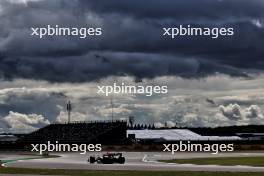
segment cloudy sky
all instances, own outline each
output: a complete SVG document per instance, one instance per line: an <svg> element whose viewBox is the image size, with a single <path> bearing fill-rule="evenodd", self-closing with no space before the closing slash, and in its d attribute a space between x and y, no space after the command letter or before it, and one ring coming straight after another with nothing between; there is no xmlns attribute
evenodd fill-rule
<svg viewBox="0 0 264 176"><path fill-rule="evenodd" d="M149 97L142 95L113 95L115 120L133 115L138 123L162 123L167 122L172 125L176 123L180 126L215 126L257 124L264 124L264 22L264 0L146 0L142 1L128 0L110 0L106 1L84 0L0 0L0 132L22 132L30 131L54 122L64 122L67 118L65 104L69 99L73 103L73 120L106 120L111 118L110 98L96 94L98 85L111 85L115 82L139 85L168 85L168 94ZM233 27L236 35L214 39L207 37L180 37L174 40L162 37L162 27L177 26L182 24L206 27ZM75 36L69 37L48 36L42 39L30 36L30 27L42 27L49 25L56 25L68 27L101 27L103 31L103 36L81 39Z"/></svg>

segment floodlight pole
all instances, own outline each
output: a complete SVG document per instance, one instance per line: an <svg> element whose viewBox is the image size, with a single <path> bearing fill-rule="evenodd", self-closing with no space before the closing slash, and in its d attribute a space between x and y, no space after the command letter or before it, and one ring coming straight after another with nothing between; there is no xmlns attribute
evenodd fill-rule
<svg viewBox="0 0 264 176"><path fill-rule="evenodd" d="M113 101L111 96L111 104L112 116L112 123L113 121Z"/></svg>
<svg viewBox="0 0 264 176"><path fill-rule="evenodd" d="M67 104L68 118L68 123L72 122L71 121L71 112L72 108L71 103L69 100Z"/></svg>

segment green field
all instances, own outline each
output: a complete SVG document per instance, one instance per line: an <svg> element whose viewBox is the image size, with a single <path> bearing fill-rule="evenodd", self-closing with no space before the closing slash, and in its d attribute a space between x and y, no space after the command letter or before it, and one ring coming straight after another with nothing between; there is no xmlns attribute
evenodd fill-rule
<svg viewBox="0 0 264 176"><path fill-rule="evenodd" d="M0 167L0 174L29 174L50 175L61 175L82 176L175 176L227 176L263 176L263 173L243 173L233 172L235 173L229 172L186 172L178 171L180 172L174 171L96 171L74 170L70 170L48 169L32 169L12 168L8 168Z"/></svg>
<svg viewBox="0 0 264 176"><path fill-rule="evenodd" d="M182 159L164 160L160 160L163 162L169 163L188 164L207 165L222 165L226 166L239 165L255 166L259 166L263 167L264 165L264 157L219 157L215 158L200 158L186 159Z"/></svg>

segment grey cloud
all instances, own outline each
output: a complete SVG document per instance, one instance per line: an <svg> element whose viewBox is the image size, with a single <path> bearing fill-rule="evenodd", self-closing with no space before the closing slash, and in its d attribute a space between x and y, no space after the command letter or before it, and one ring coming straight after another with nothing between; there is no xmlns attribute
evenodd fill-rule
<svg viewBox="0 0 264 176"><path fill-rule="evenodd" d="M65 107L65 103L70 99L73 105L72 120L110 120L112 111L110 103L110 97L100 96L96 94L96 85L110 85L114 82L123 82L128 84L159 85L168 85L168 94L161 96L153 96L147 99L145 96L123 95L117 95L113 96L114 110L114 119L126 118L130 116L134 116L137 123L147 123L151 124L159 122L163 124L170 121L175 123L179 126L203 126L236 125L240 123L247 124L263 124L263 104L260 103L264 96L263 90L258 88L263 86L263 76L258 79L248 79L232 78L225 75L220 75L201 79L187 79L171 77L160 77L153 80L148 80L144 79L142 83L133 83L133 77L116 77L105 79L98 83L91 82L87 83L52 83L44 81L24 80L5 81L0 84L0 128L5 129L11 129L12 124L2 120L7 116L17 119L13 115L9 116L11 111L24 117L32 114L43 117L51 123L58 121L62 122L67 119L67 115ZM228 100L238 101L237 105L224 104L221 112L218 106L222 102L228 102ZM36 128L45 124L27 124L27 128ZM213 106L206 101L206 99L213 100L216 104ZM240 105L240 101L248 102ZM260 99L253 99L255 95ZM228 84L227 87L222 85Z"/></svg>
<svg viewBox="0 0 264 176"><path fill-rule="evenodd" d="M67 98L62 94L64 93L43 92L37 91L32 91L25 89L21 88L23 89L12 90L1 94L0 113L0 117L4 117L8 115L10 111L17 112L23 114L40 114L46 117L48 117L49 120L53 121L54 118L59 114L60 110L57 106L58 105L62 105Z"/></svg>
<svg viewBox="0 0 264 176"><path fill-rule="evenodd" d="M261 108L259 106L255 105L251 105L250 107L246 109L246 117L251 119L252 118L263 118L263 113L262 115Z"/></svg>
<svg viewBox="0 0 264 176"><path fill-rule="evenodd" d="M30 114L28 115L10 111L8 115L2 119L7 124L8 128L7 130L14 132L26 132L35 130L46 125L50 124L50 122L41 115L34 114Z"/></svg>
<svg viewBox="0 0 264 176"><path fill-rule="evenodd" d="M241 120L243 118L241 113L241 109L239 105L237 104L231 104L227 106L226 107L221 105L219 108L222 114L228 118L232 120Z"/></svg>
<svg viewBox="0 0 264 176"><path fill-rule="evenodd" d="M219 108L220 111L223 115L231 120L245 120L257 118L258 119L262 119L263 117L263 115L259 106L255 105L252 105L247 108L243 109L240 105L236 104L228 104L230 105L226 106L221 105Z"/></svg>

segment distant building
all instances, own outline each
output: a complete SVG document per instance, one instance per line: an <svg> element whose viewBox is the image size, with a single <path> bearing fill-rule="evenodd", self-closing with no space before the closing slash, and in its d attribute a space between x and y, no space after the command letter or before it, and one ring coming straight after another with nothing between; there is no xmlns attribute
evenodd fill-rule
<svg viewBox="0 0 264 176"><path fill-rule="evenodd" d="M152 130L147 129L145 130L129 130L127 131L128 137L135 138L135 140L140 141L164 142L169 141L181 141L179 140L186 141L224 141L241 140L241 138L237 136L202 136L187 129L164 129L156 130L158 129Z"/></svg>
<svg viewBox="0 0 264 176"><path fill-rule="evenodd" d="M257 140L264 140L264 133L236 133L236 135L244 139L245 140L252 140L250 141Z"/></svg>

